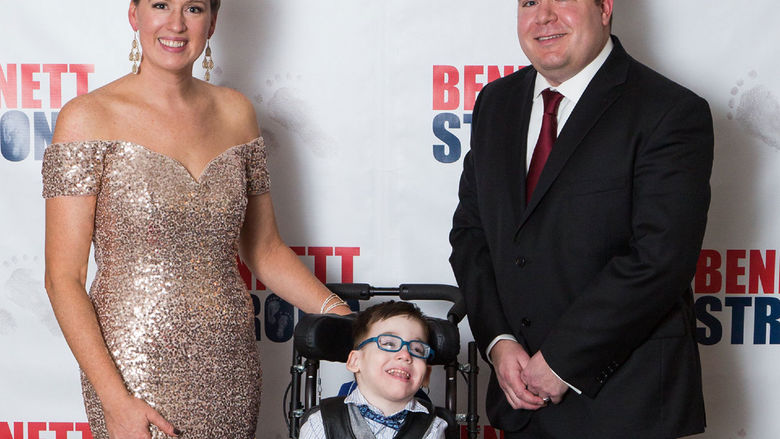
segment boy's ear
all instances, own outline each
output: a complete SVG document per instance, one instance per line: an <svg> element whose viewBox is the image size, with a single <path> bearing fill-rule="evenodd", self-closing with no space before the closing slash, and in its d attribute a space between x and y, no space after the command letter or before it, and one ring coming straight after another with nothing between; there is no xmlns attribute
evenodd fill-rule
<svg viewBox="0 0 780 439"><path fill-rule="evenodd" d="M349 354L346 363L346 369L353 373L356 373L360 371L360 360L362 356L360 351L356 350L352 350Z"/></svg>
<svg viewBox="0 0 780 439"><path fill-rule="evenodd" d="M432 367L429 365L426 366L426 370L422 383L422 387L427 387L429 386L430 376L432 371Z"/></svg>

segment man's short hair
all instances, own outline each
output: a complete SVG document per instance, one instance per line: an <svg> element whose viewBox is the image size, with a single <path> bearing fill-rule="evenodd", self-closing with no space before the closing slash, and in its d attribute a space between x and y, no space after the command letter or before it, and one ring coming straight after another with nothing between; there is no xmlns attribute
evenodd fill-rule
<svg viewBox="0 0 780 439"><path fill-rule="evenodd" d="M353 349L367 337L370 327L377 322L397 316L405 316L420 323L424 332L424 342L429 343L429 327L424 315L415 304L408 302L391 300L386 302L380 303L367 308L358 314L353 323L352 329L353 339Z"/></svg>

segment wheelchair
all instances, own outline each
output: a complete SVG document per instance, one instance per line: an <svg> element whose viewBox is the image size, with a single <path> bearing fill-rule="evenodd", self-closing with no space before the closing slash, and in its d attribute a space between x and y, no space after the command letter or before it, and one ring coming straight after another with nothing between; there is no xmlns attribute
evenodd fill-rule
<svg viewBox="0 0 780 439"><path fill-rule="evenodd" d="M460 351L460 339L457 325L466 314L462 296L456 287L436 284L403 284L396 288L373 287L367 284L327 284L328 288L353 306L360 300L366 300L376 297L397 297L404 301L417 300L443 300L453 303L445 319L431 317L427 318L430 331L430 344L436 354L427 363L433 366L442 366L445 371L445 398L444 407L436 407L435 412L448 423L445 439L460 439L462 424L469 439L476 439L479 431L477 408L477 350L475 341L468 344L468 362L464 364L459 363L457 357ZM298 439L302 418L307 410L319 404L318 386L320 361L345 362L352 348L352 322L356 316L342 316L331 314L302 314L295 328L291 369L291 379L284 396L285 417L290 438ZM466 382L468 395L466 413L457 413L457 377L458 372Z"/></svg>

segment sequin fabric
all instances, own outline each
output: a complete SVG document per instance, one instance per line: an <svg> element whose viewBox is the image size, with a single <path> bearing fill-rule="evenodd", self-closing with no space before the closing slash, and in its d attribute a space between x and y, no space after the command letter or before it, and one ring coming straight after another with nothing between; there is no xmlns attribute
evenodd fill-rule
<svg viewBox="0 0 780 439"><path fill-rule="evenodd" d="M44 197L96 195L96 205L93 240L97 272L89 291L108 348L130 392L149 403L182 432L181 439L254 438L259 407L261 373L255 336L252 303L237 268L238 238L244 219L248 196L269 191L264 144L260 137L248 143L231 147L211 161L196 180L178 161L131 142L101 141L54 144L46 149L42 168ZM89 381L82 375L83 396L91 429L95 439L108 438L100 402ZM168 437L152 426L153 439Z"/></svg>

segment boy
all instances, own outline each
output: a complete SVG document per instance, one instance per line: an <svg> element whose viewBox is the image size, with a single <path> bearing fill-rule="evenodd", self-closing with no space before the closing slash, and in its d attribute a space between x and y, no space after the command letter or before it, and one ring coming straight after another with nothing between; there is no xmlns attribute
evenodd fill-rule
<svg viewBox="0 0 780 439"><path fill-rule="evenodd" d="M425 361L434 353L428 344L429 330L423 315L417 307L411 303L390 301L369 307L358 315L353 324L353 348L348 357L346 365L348 370L354 373L357 386L346 398L329 398L321 401L321 405L309 414L300 431L300 439L340 439L344 438L409 439L443 439L447 422L434 415L431 407L427 407L413 397L428 380L431 370Z"/></svg>

